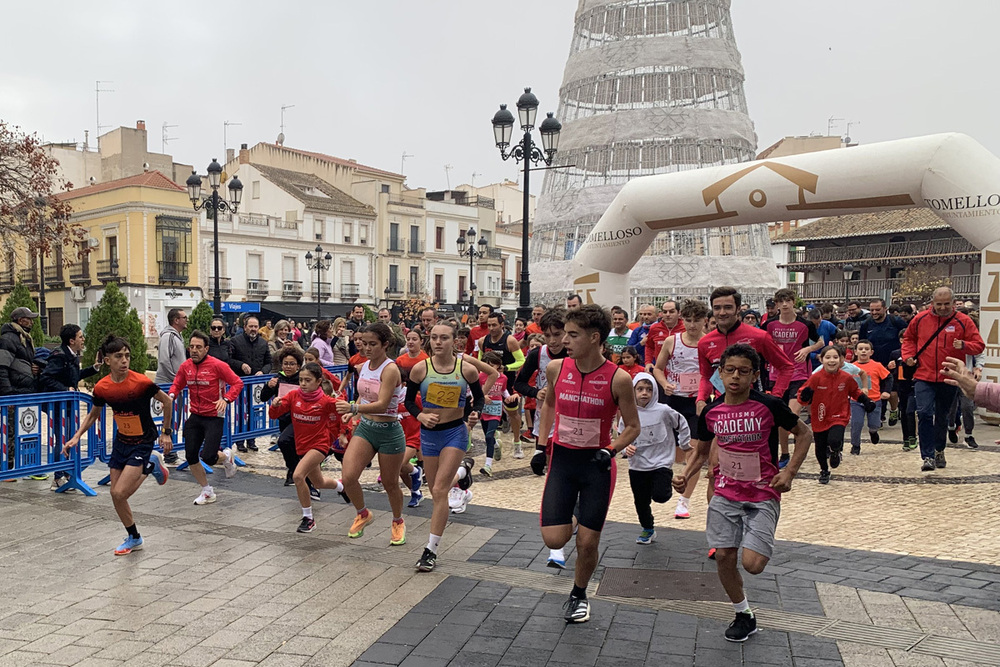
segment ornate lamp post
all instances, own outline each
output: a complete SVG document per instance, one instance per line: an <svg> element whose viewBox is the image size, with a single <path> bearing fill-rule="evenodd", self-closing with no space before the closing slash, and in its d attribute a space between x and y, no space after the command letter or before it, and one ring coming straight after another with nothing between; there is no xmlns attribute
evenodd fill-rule
<svg viewBox="0 0 1000 667"><path fill-rule="evenodd" d="M202 209L211 214L213 222L213 247L214 261L213 310L216 317L221 316L220 277L220 259L218 225L218 215L220 210L235 214L241 201L243 186L237 176L230 179L228 187L231 199L227 201L219 197L218 191L221 184L223 169L215 158L207 168L209 185L212 191L211 196L201 199L201 178L194 170L186 182L189 196L196 211Z"/></svg>
<svg viewBox="0 0 1000 667"><path fill-rule="evenodd" d="M850 282L853 278L854 268L853 264L847 264L843 266L843 274L845 290L845 313L848 307L850 299L849 294L849 288Z"/></svg>
<svg viewBox="0 0 1000 667"><path fill-rule="evenodd" d="M496 145L500 151L503 161L513 157L516 162L523 162L522 261L520 284L520 298L516 316L530 320L532 307L530 293L529 250L529 178L531 165L542 162L547 166L551 165L558 146L561 124L550 111L539 127L543 150L539 150L532 139L531 132L534 127L539 101L530 88L526 88L516 103L521 129L524 133L521 139L508 153L515 119L505 104L500 104L500 109L492 119Z"/></svg>
<svg viewBox="0 0 1000 667"><path fill-rule="evenodd" d="M469 260L469 310L470 316L473 315L474 301L474 295L476 289L474 267L474 259L481 259L486 253L488 242L484 237L480 237L477 244L476 239L477 233L475 229L471 227L464 234L460 234L456 241L458 248L458 252L460 256L468 256Z"/></svg>
<svg viewBox="0 0 1000 667"><path fill-rule="evenodd" d="M315 249L315 257L312 252L307 252L305 256L307 267L309 271L316 270L316 291L317 321L322 319L321 314L322 287L321 282L322 272L327 271L332 264L332 255L329 251L324 255L321 245L317 245Z"/></svg>

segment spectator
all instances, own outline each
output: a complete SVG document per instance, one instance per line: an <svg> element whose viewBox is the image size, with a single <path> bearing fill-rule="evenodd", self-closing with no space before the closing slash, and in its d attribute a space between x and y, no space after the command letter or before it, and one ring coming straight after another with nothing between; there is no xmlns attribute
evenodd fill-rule
<svg viewBox="0 0 1000 667"><path fill-rule="evenodd" d="M40 315L25 307L17 307L11 314L11 321L0 326L0 396L35 393L37 367L34 362L34 347L30 336L33 320ZM13 432L7 434L7 453L8 467L13 469L13 463L16 459L14 448L17 427L16 408L10 406L8 410L8 424L12 426ZM34 476L42 480L48 476Z"/></svg>
<svg viewBox="0 0 1000 667"><path fill-rule="evenodd" d="M861 306L860 301L850 301L847 307L844 325L845 330L852 331L859 331L862 325L868 318L868 314Z"/></svg>
<svg viewBox="0 0 1000 667"><path fill-rule="evenodd" d="M566 298L566 310L569 311L578 310L583 304L582 299L579 294L572 294Z"/></svg>
<svg viewBox="0 0 1000 667"><path fill-rule="evenodd" d="M484 336L489 335L488 318L494 313L494 307L489 304L481 304L478 309L478 323L473 327L471 327L469 336L467 340L465 350L467 354L473 354L477 342Z"/></svg>
<svg viewBox="0 0 1000 667"><path fill-rule="evenodd" d="M274 330L271 320L266 320L264 325L260 327L258 335L259 335L266 341L271 341L273 337Z"/></svg>
<svg viewBox="0 0 1000 667"><path fill-rule="evenodd" d="M914 317L906 330L902 344L902 358L909 367L916 366L914 391L918 418L918 437L922 461L922 472L945 467L946 461L944 454L948 417L957 389L955 385L947 383L940 370L945 359L961 349L962 354L975 356L985 351L985 344L970 316L954 311L952 290L946 286L934 290L931 309L923 311Z"/></svg>
<svg viewBox="0 0 1000 667"><path fill-rule="evenodd" d="M387 325L392 332L393 337L389 344L387 353L390 359L394 359L398 356L402 348L404 348L406 343L405 338L405 334L400 326L392 322L391 313L389 309L383 308L378 311L378 321Z"/></svg>
<svg viewBox="0 0 1000 667"><path fill-rule="evenodd" d="M225 334L226 326L224 321L220 318L214 318L210 324L209 345L208 356L218 359L224 362L239 376L242 364L233 358L231 341Z"/></svg>
<svg viewBox="0 0 1000 667"><path fill-rule="evenodd" d="M655 363L665 340L677 333L685 332L685 324L681 321L677 302L673 300L662 303L660 319L651 325L647 337L645 350L643 354L648 370Z"/></svg>
<svg viewBox="0 0 1000 667"><path fill-rule="evenodd" d="M638 355L638 361L640 365L645 365L645 359L644 352L647 337L651 327L656 318L654 307L650 304L641 304L638 309L640 324L634 328L628 342L629 346L636 348Z"/></svg>
<svg viewBox="0 0 1000 667"><path fill-rule="evenodd" d="M898 317L888 314L886 303L883 299L875 299L870 302L869 317L862 322L859 331L859 338L869 340L873 348L872 359L886 367L893 359L892 353L899 348L899 334L907 327L907 323ZM899 419L898 408L898 393L887 402L883 401L881 405L881 418L885 420L887 405L891 410L890 417L894 424Z"/></svg>
<svg viewBox="0 0 1000 667"><path fill-rule="evenodd" d="M363 306L359 305L355 305L350 312L347 322L347 328L350 333L349 337L350 343L350 352L353 356L358 351L353 341L356 332L365 325L365 310Z"/></svg>
<svg viewBox="0 0 1000 667"><path fill-rule="evenodd" d="M271 355L268 344L259 334L259 319L251 314L244 322L244 332L231 339L233 360L240 364L239 376L258 376L271 372ZM246 452L248 448L254 451L258 451L255 441L236 441L237 451ZM249 401L249 396L242 393L238 400ZM245 413L249 419L249 406L245 404Z"/></svg>
<svg viewBox="0 0 1000 667"><path fill-rule="evenodd" d="M330 341L330 346L333 352L333 365L344 365L348 364L351 357L350 352L350 339L344 318L337 318L332 325L333 336Z"/></svg>
<svg viewBox="0 0 1000 667"><path fill-rule="evenodd" d="M332 326L329 320L324 319L317 322L310 342L310 347L317 349L319 353L319 363L322 365L329 365L334 363L332 345L333 341ZM344 323L344 318L337 318L337 322Z"/></svg>
<svg viewBox="0 0 1000 667"><path fill-rule="evenodd" d="M155 380L156 384L167 384L172 383L180 366L186 359L184 340L181 333L187 326L188 316L183 309L174 308L169 310L167 315L168 325L160 334L158 349L158 362ZM172 457L176 461L176 453Z"/></svg>
<svg viewBox="0 0 1000 667"><path fill-rule="evenodd" d="M978 380L974 372L970 372L964 361L955 357L947 357L942 365L941 375L945 376L945 383L959 388L964 397L973 401L977 407L982 407L992 412L1000 412L1000 384L993 382L985 382Z"/></svg>
<svg viewBox="0 0 1000 667"><path fill-rule="evenodd" d="M526 331L527 335L538 334L542 334L542 332L539 324L542 316L547 309L541 304L537 304L532 308L531 321L527 324Z"/></svg>
<svg viewBox="0 0 1000 667"><path fill-rule="evenodd" d="M272 359L276 357L277 353L284 347L298 347L301 351L301 348L292 336L290 323L286 320L279 320L274 326L272 334L269 338L269 349Z"/></svg>
<svg viewBox="0 0 1000 667"><path fill-rule="evenodd" d="M302 332L295 320L289 320L290 330L290 336L294 341L298 343L302 336Z"/></svg>

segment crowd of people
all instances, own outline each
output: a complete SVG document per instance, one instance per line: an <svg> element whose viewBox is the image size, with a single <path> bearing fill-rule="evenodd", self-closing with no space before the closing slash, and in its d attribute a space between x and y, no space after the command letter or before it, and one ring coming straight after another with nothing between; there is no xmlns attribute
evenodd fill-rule
<svg viewBox="0 0 1000 667"><path fill-rule="evenodd" d="M541 500L541 538L550 550L548 566L565 568L564 546L575 538L576 561L565 621L584 622L591 616L586 590L594 571L620 459L628 459L629 481L641 530L635 542L645 546L657 539L652 506L679 494L673 517L686 520L699 478L707 478L709 552L736 613L725 639L742 642L757 630L737 564L740 547L745 572L760 574L772 555L782 493L788 492L814 441L820 484L829 484L850 436L850 454L860 456L864 431L875 446L884 423L903 422L904 451L919 449L922 472L946 467L945 448L963 427L970 450L978 446L973 436L974 404L1000 404L1000 390L975 383L985 347L975 322L947 288L937 289L926 309L851 302L841 319L830 304L801 309L792 290L779 289L762 314L748 308L736 288L718 287L708 299L639 306L636 322L623 307L602 308L570 295L564 307L535 306L530 320L508 321L501 311L482 304L473 323L441 318L433 307L424 308L413 322L394 322L386 309L370 324L358 305L344 318L319 321L306 333L293 321L264 322L249 315L235 335L222 319L212 320L209 332L195 331L184 348L185 311L172 309L160 340L156 383L172 385L167 393L129 368L129 343L111 335L98 356L112 371L94 387L94 408L63 450L68 454L105 404L111 406L117 427L111 460L112 500L129 536L115 552L121 556L143 546L127 503L147 474L165 483L173 460L170 417L158 433L149 416L149 399L160 400L169 418L172 401L187 387L190 415L184 425L185 459L201 488L196 506L217 501L202 466L222 465L228 478L236 472L236 452L220 448L227 405L246 398L242 378L271 375L260 393L281 430L276 439L303 513L296 531L308 534L318 525L312 502L330 488L357 509L347 537L358 538L377 517L367 506L360 476L375 460L390 504L390 546L405 544L404 488L412 508L420 505L426 484L433 504L427 543L415 567L422 572L434 571L450 513L464 513L472 496L475 461L469 455L472 428L481 426L487 445L479 477L489 478L505 450L521 459L530 448L530 470L547 478ZM0 332L0 390L34 373L25 344L33 313L18 309ZM49 382L79 382L79 366L82 332L65 329L63 359L39 374ZM328 476L322 464L331 455L341 462L341 478ZM344 363L350 372L338 379L323 366ZM254 441L234 442L235 451L256 450Z"/></svg>

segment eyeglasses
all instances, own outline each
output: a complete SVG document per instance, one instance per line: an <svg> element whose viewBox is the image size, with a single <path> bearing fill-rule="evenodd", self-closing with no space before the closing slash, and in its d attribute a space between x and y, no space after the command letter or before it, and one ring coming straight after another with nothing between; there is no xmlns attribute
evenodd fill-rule
<svg viewBox="0 0 1000 667"><path fill-rule="evenodd" d="M225 328L221 326L211 326L210 329L213 330L222 330Z"/></svg>
<svg viewBox="0 0 1000 667"><path fill-rule="evenodd" d="M741 377L749 377L753 372L753 368L741 367L727 366L726 366L721 369L721 372L730 375L738 375Z"/></svg>

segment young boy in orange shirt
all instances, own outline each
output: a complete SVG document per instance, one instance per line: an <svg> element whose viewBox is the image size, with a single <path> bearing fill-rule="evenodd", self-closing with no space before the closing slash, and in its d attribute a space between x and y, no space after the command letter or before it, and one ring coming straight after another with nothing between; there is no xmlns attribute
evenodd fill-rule
<svg viewBox="0 0 1000 667"><path fill-rule="evenodd" d="M881 401L889 398L889 391L883 391L882 385L890 376L890 372L881 364L871 359L873 346L870 341L863 339L857 342L855 347L856 357L854 364L867 374L867 382L861 388L876 405L876 409L866 414L864 406L856 401L852 401L851 408L851 455L860 455L860 440L862 427L867 419L871 443L876 445L879 441L879 435L878 431L881 426Z"/></svg>

